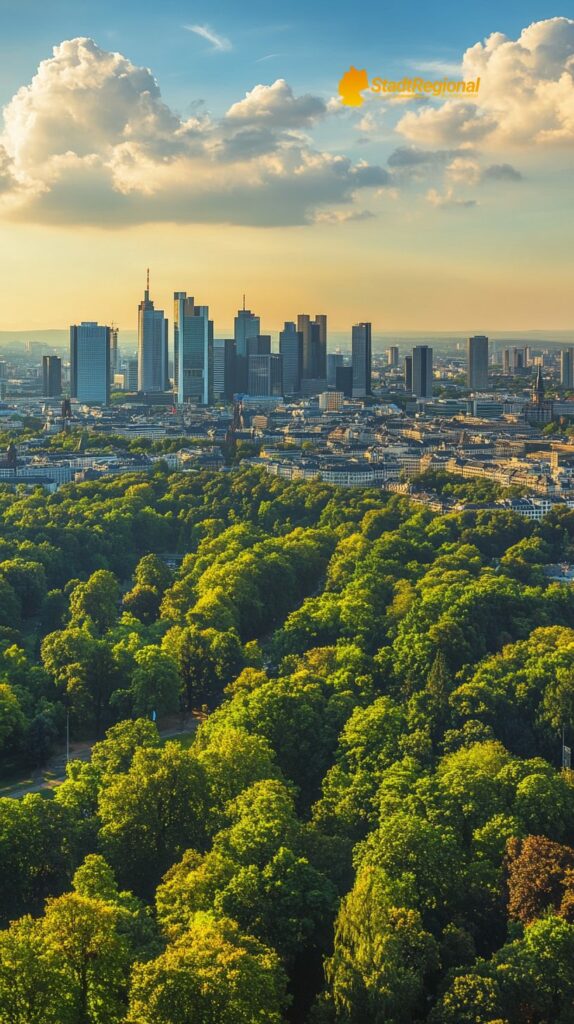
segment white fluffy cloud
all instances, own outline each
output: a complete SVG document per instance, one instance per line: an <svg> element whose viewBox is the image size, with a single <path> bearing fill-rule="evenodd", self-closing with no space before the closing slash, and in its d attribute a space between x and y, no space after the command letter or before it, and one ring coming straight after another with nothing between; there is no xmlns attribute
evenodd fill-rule
<svg viewBox="0 0 574 1024"><path fill-rule="evenodd" d="M308 94L296 98L291 88L284 79L278 79L271 86L257 85L240 101L232 105L225 116L228 120L237 123L246 123L255 124L270 123L276 128L306 128L326 113L326 105L323 100L315 96Z"/></svg>
<svg viewBox="0 0 574 1024"><path fill-rule="evenodd" d="M79 38L62 42L40 66L31 83L21 88L4 110L4 132L0 142L0 202L15 216L38 221L119 225L149 221L220 222L263 225L308 223L321 211L342 206L350 209L358 189L385 187L391 178L383 169L362 164L354 166L347 157L316 151L301 132L326 113L324 101L311 95L297 97L282 79L270 86L258 85L218 121L196 117L183 121L163 102L157 82L149 70L136 66L121 54L105 52L91 39Z"/></svg>
<svg viewBox="0 0 574 1024"><path fill-rule="evenodd" d="M563 16L533 23L522 31L518 39L513 40L498 32L490 35L484 43L477 43L465 52L463 60L463 77L470 79L480 76L481 82L476 102L449 100L437 107L428 107L419 113L408 112L396 127L404 136L415 142L435 146L463 145L479 141L490 147L570 144L574 143L574 21Z"/></svg>

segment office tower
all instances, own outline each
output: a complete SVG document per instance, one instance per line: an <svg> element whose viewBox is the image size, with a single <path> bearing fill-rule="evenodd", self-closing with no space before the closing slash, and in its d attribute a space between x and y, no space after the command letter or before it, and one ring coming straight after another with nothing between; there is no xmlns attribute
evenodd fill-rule
<svg viewBox="0 0 574 1024"><path fill-rule="evenodd" d="M42 362L43 392L43 397L57 397L61 395L62 391L62 359L56 356L43 356Z"/></svg>
<svg viewBox="0 0 574 1024"><path fill-rule="evenodd" d="M260 333L260 318L251 311L245 308L245 298L244 296L243 308L239 310L234 321L234 336L236 347L236 389L239 394L247 390L248 376L248 368L247 364L249 340L258 337Z"/></svg>
<svg viewBox="0 0 574 1024"><path fill-rule="evenodd" d="M413 347L412 364L412 389L417 398L426 400L432 398L433 374L433 350L428 346L422 345Z"/></svg>
<svg viewBox="0 0 574 1024"><path fill-rule="evenodd" d="M352 367L353 375L352 398L364 398L371 394L371 323L363 322L352 326Z"/></svg>
<svg viewBox="0 0 574 1024"><path fill-rule="evenodd" d="M347 398L352 398L353 382L353 370L352 366L345 366L343 365L336 368L336 381L335 388L337 392L341 392Z"/></svg>
<svg viewBox="0 0 574 1024"><path fill-rule="evenodd" d="M7 365L6 361L2 360L0 360L0 379L4 380L5 379L7 378Z"/></svg>
<svg viewBox="0 0 574 1024"><path fill-rule="evenodd" d="M392 369L398 367L399 363L399 350L398 346L390 346L386 351L387 363L388 367Z"/></svg>
<svg viewBox="0 0 574 1024"><path fill-rule="evenodd" d="M327 376L327 315L316 315L313 321L308 314L299 314L297 320L297 330L302 333L303 341L303 361L302 378L306 380L321 382L323 386L318 389L323 391Z"/></svg>
<svg viewBox="0 0 574 1024"><path fill-rule="evenodd" d="M267 355L271 353L271 335L259 335L247 339L247 354L248 358L252 355Z"/></svg>
<svg viewBox="0 0 574 1024"><path fill-rule="evenodd" d="M167 387L166 372L168 340L167 336L168 322L165 318L163 310L156 310L153 302L150 298L148 269L146 288L143 299L138 306L138 390L144 393L163 392Z"/></svg>
<svg viewBox="0 0 574 1024"><path fill-rule="evenodd" d="M213 391L213 323L209 318L209 306L196 306L193 297L184 292L174 292L174 387L177 404L189 402L206 405L211 404Z"/></svg>
<svg viewBox="0 0 574 1024"><path fill-rule="evenodd" d="M566 388L572 388L574 385L574 347L569 347L560 351L560 384Z"/></svg>
<svg viewBox="0 0 574 1024"><path fill-rule="evenodd" d="M413 362L412 355L406 355L404 361L404 377L405 389L408 393L412 393L413 389Z"/></svg>
<svg viewBox="0 0 574 1024"><path fill-rule="evenodd" d="M70 392L72 397L83 403L108 404L110 387L110 328L93 322L83 322L79 325L71 325L70 330Z"/></svg>
<svg viewBox="0 0 574 1024"><path fill-rule="evenodd" d="M285 322L283 330L279 333L279 349L283 363L282 367L283 377L283 393L290 396L299 394L301 389L302 366L303 356L303 337L302 332L298 331L294 322Z"/></svg>
<svg viewBox="0 0 574 1024"><path fill-rule="evenodd" d="M137 359L126 360L125 367L124 382L124 387L127 392L136 392L138 389L138 363Z"/></svg>
<svg viewBox="0 0 574 1024"><path fill-rule="evenodd" d="M316 314L314 323L317 325L318 333L317 342L316 361L319 379L326 379L327 375L327 315L323 314Z"/></svg>
<svg viewBox="0 0 574 1024"><path fill-rule="evenodd" d="M484 336L473 336L468 339L467 346L467 383L470 390L475 391L488 390L488 338Z"/></svg>
<svg viewBox="0 0 574 1024"><path fill-rule="evenodd" d="M514 348L514 369L523 369L525 366L525 353L524 349Z"/></svg>
<svg viewBox="0 0 574 1024"><path fill-rule="evenodd" d="M327 356L327 384L329 388L334 388L336 384L336 367L344 365L344 357L342 353L329 353Z"/></svg>
<svg viewBox="0 0 574 1024"><path fill-rule="evenodd" d="M119 330L113 323L110 327L110 377L113 382L114 375L119 371L119 361L118 338Z"/></svg>
<svg viewBox="0 0 574 1024"><path fill-rule="evenodd" d="M235 390L235 339L215 339L213 343L213 395L215 401L232 401Z"/></svg>
<svg viewBox="0 0 574 1024"><path fill-rule="evenodd" d="M282 387L282 357L278 354L262 354L260 355L252 355L249 359L249 369L248 392L251 396L281 397L283 392Z"/></svg>

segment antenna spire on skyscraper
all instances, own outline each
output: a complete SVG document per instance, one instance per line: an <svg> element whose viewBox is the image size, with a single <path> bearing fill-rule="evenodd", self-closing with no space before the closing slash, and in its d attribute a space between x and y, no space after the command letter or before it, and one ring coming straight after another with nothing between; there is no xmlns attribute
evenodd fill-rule
<svg viewBox="0 0 574 1024"><path fill-rule="evenodd" d="M146 299L149 299L150 281L150 271L148 266L147 270L146 285Z"/></svg>
<svg viewBox="0 0 574 1024"><path fill-rule="evenodd" d="M244 312L246 307L245 304L245 293L243 293L243 310Z"/></svg>

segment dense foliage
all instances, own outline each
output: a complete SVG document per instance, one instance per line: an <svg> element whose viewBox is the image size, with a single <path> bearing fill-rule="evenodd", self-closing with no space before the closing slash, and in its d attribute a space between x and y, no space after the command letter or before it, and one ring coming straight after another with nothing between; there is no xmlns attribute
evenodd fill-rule
<svg viewBox="0 0 574 1024"><path fill-rule="evenodd" d="M71 760L65 782L51 794L0 799L0 1022L12 1024L274 1024L285 1020L321 1024L572 1024L574 1001L574 781L560 766L562 728L569 742L574 726L574 590L546 579L543 565L574 557L574 513L561 509L535 525L507 512L470 511L443 516L374 491L339 491L320 484L290 484L245 468L222 474L132 476L65 487L54 495L1 492L0 591L0 752L5 770L41 761L61 738L67 710L74 735L97 738L90 761ZM207 717L190 743L162 739L150 715L187 714L203 705Z"/></svg>

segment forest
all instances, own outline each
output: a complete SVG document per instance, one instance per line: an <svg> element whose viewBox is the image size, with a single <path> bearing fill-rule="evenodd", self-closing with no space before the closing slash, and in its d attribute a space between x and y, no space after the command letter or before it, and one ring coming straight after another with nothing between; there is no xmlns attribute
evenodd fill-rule
<svg viewBox="0 0 574 1024"><path fill-rule="evenodd" d="M41 764L63 743L67 718L74 738L95 740L90 761L70 760L64 782L52 791L0 799L0 1024L571 1024L574 1020L574 775L562 766L562 745L574 739L574 589L547 576L546 565L574 560L574 512L563 508L534 523L506 511L470 510L439 516L404 496L280 480L245 466L226 472L171 473L159 462L156 471L64 486L53 494L0 487L0 772L7 779ZM200 710L201 723L184 738L164 740L152 718L188 717Z"/></svg>

